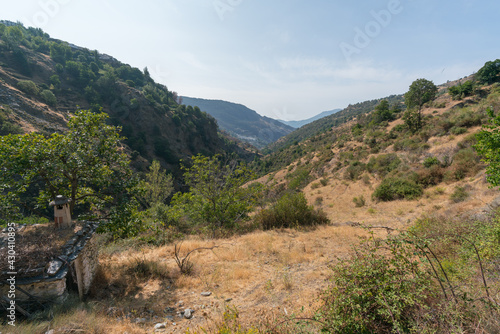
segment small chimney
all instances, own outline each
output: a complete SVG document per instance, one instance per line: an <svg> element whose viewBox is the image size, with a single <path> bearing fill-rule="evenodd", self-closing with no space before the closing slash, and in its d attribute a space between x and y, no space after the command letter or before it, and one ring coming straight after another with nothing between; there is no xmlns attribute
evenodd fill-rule
<svg viewBox="0 0 500 334"><path fill-rule="evenodd" d="M54 219L56 228L64 228L71 227L72 223L71 219L70 206L71 199L67 198L62 195L57 195L55 199L49 203L50 206L54 206Z"/></svg>

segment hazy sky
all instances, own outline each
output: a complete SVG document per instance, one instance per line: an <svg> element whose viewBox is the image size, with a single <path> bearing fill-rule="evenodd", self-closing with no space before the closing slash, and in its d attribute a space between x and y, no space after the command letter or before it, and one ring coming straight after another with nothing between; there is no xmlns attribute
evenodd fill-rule
<svg viewBox="0 0 500 334"><path fill-rule="evenodd" d="M413 80L424 77L438 84L463 77L477 71L486 61L500 58L500 2L496 0L374 0L370 1L320 0L101 0L0 0L1 19L23 22L27 26L40 27L53 37L113 56L123 62L142 69L147 66L154 78L181 95L212 99L221 99L243 104L263 115L289 120L307 118L326 110L345 107L349 104L405 92Z"/></svg>

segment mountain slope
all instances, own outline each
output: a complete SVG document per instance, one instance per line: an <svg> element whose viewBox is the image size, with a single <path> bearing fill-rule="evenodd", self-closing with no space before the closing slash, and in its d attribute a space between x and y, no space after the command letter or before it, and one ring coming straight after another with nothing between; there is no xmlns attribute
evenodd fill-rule
<svg viewBox="0 0 500 334"><path fill-rule="evenodd" d="M341 125L361 115L371 112L380 101L387 100L392 105L400 105L403 103L404 99L403 95L392 95L387 97L363 102L351 105L344 109L326 117L324 117L305 125L282 138L281 138L276 142L267 146L268 151L273 152L286 148L297 142L306 140L319 134Z"/></svg>
<svg viewBox="0 0 500 334"><path fill-rule="evenodd" d="M143 71L120 62L111 56L53 39L40 29L28 28L16 24L8 25L0 24L0 106L6 123L20 126L25 132L38 131L49 133L64 130L69 116L78 109L88 109L97 112L101 109L108 114L113 125L121 126L125 144L130 147L132 156L137 167L144 168L153 159L160 160L164 166L170 169L177 169L179 161L197 153L210 154L221 153L226 150L244 152L225 138L220 136L215 119L196 108L187 108L176 103L177 93L168 90L166 86L156 83L150 76L147 68Z"/></svg>
<svg viewBox="0 0 500 334"><path fill-rule="evenodd" d="M290 121L278 120L281 122L294 128L299 128L305 125L322 118L329 116L342 110L343 109L335 109L331 110L325 111L317 115L310 118L304 120L294 121Z"/></svg>
<svg viewBox="0 0 500 334"><path fill-rule="evenodd" d="M212 116L216 119L220 127L240 139L250 143L258 148L274 142L283 136L293 131L293 128L278 121L261 115L243 105L220 100L211 100L187 97L182 97L182 100L185 105L198 107Z"/></svg>

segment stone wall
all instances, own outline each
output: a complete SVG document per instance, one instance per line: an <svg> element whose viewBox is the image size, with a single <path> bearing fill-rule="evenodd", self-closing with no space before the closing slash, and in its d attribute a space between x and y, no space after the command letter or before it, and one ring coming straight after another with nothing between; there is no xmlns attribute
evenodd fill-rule
<svg viewBox="0 0 500 334"><path fill-rule="evenodd" d="M57 302L62 301L66 294L66 277L61 279L50 281L44 281L36 282L29 284L19 284L18 286L30 294L37 297L45 300ZM20 302L27 301L31 298L17 289L16 294L16 301ZM8 291L2 291L3 295Z"/></svg>
<svg viewBox="0 0 500 334"><path fill-rule="evenodd" d="M82 287L79 287L79 291L81 290L83 295L87 294L89 291L97 271L98 267L98 248L95 235L87 243L84 248L80 253L74 263L75 270L81 270L81 282L76 281ZM80 268L76 267L80 266Z"/></svg>

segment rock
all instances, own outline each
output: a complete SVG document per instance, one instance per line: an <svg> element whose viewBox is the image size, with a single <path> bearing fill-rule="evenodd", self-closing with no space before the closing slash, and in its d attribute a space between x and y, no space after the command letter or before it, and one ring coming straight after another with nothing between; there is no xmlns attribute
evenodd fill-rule
<svg viewBox="0 0 500 334"><path fill-rule="evenodd" d="M168 315L164 318L170 321L173 321L174 320L174 316Z"/></svg>
<svg viewBox="0 0 500 334"><path fill-rule="evenodd" d="M168 308L165 308L164 312L167 313L173 313L175 312L175 308L171 307L166 307Z"/></svg>
<svg viewBox="0 0 500 334"><path fill-rule="evenodd" d="M202 292L201 295L207 297L211 295L213 293L209 292Z"/></svg>
<svg viewBox="0 0 500 334"><path fill-rule="evenodd" d="M157 323L154 328L157 329L161 329L166 328L166 323Z"/></svg>
<svg viewBox="0 0 500 334"><path fill-rule="evenodd" d="M192 310L188 308L189 309L185 309L183 314L184 318L189 319L191 319L193 315L192 316L193 311L194 310Z"/></svg>
<svg viewBox="0 0 500 334"><path fill-rule="evenodd" d="M45 334L54 334L55 333L54 329L52 329L50 330L45 332Z"/></svg>
<svg viewBox="0 0 500 334"><path fill-rule="evenodd" d="M185 303L181 300L181 301L178 302L178 305L181 306Z"/></svg>
<svg viewBox="0 0 500 334"><path fill-rule="evenodd" d="M119 311L120 310L116 307L109 307L107 311L107 315L112 316L116 315Z"/></svg>
<svg viewBox="0 0 500 334"><path fill-rule="evenodd" d="M232 298L229 298L225 299L225 302L229 302L232 301Z"/></svg>
<svg viewBox="0 0 500 334"><path fill-rule="evenodd" d="M146 321L146 318L136 318L135 321L136 324L142 324L146 323L147 319Z"/></svg>

